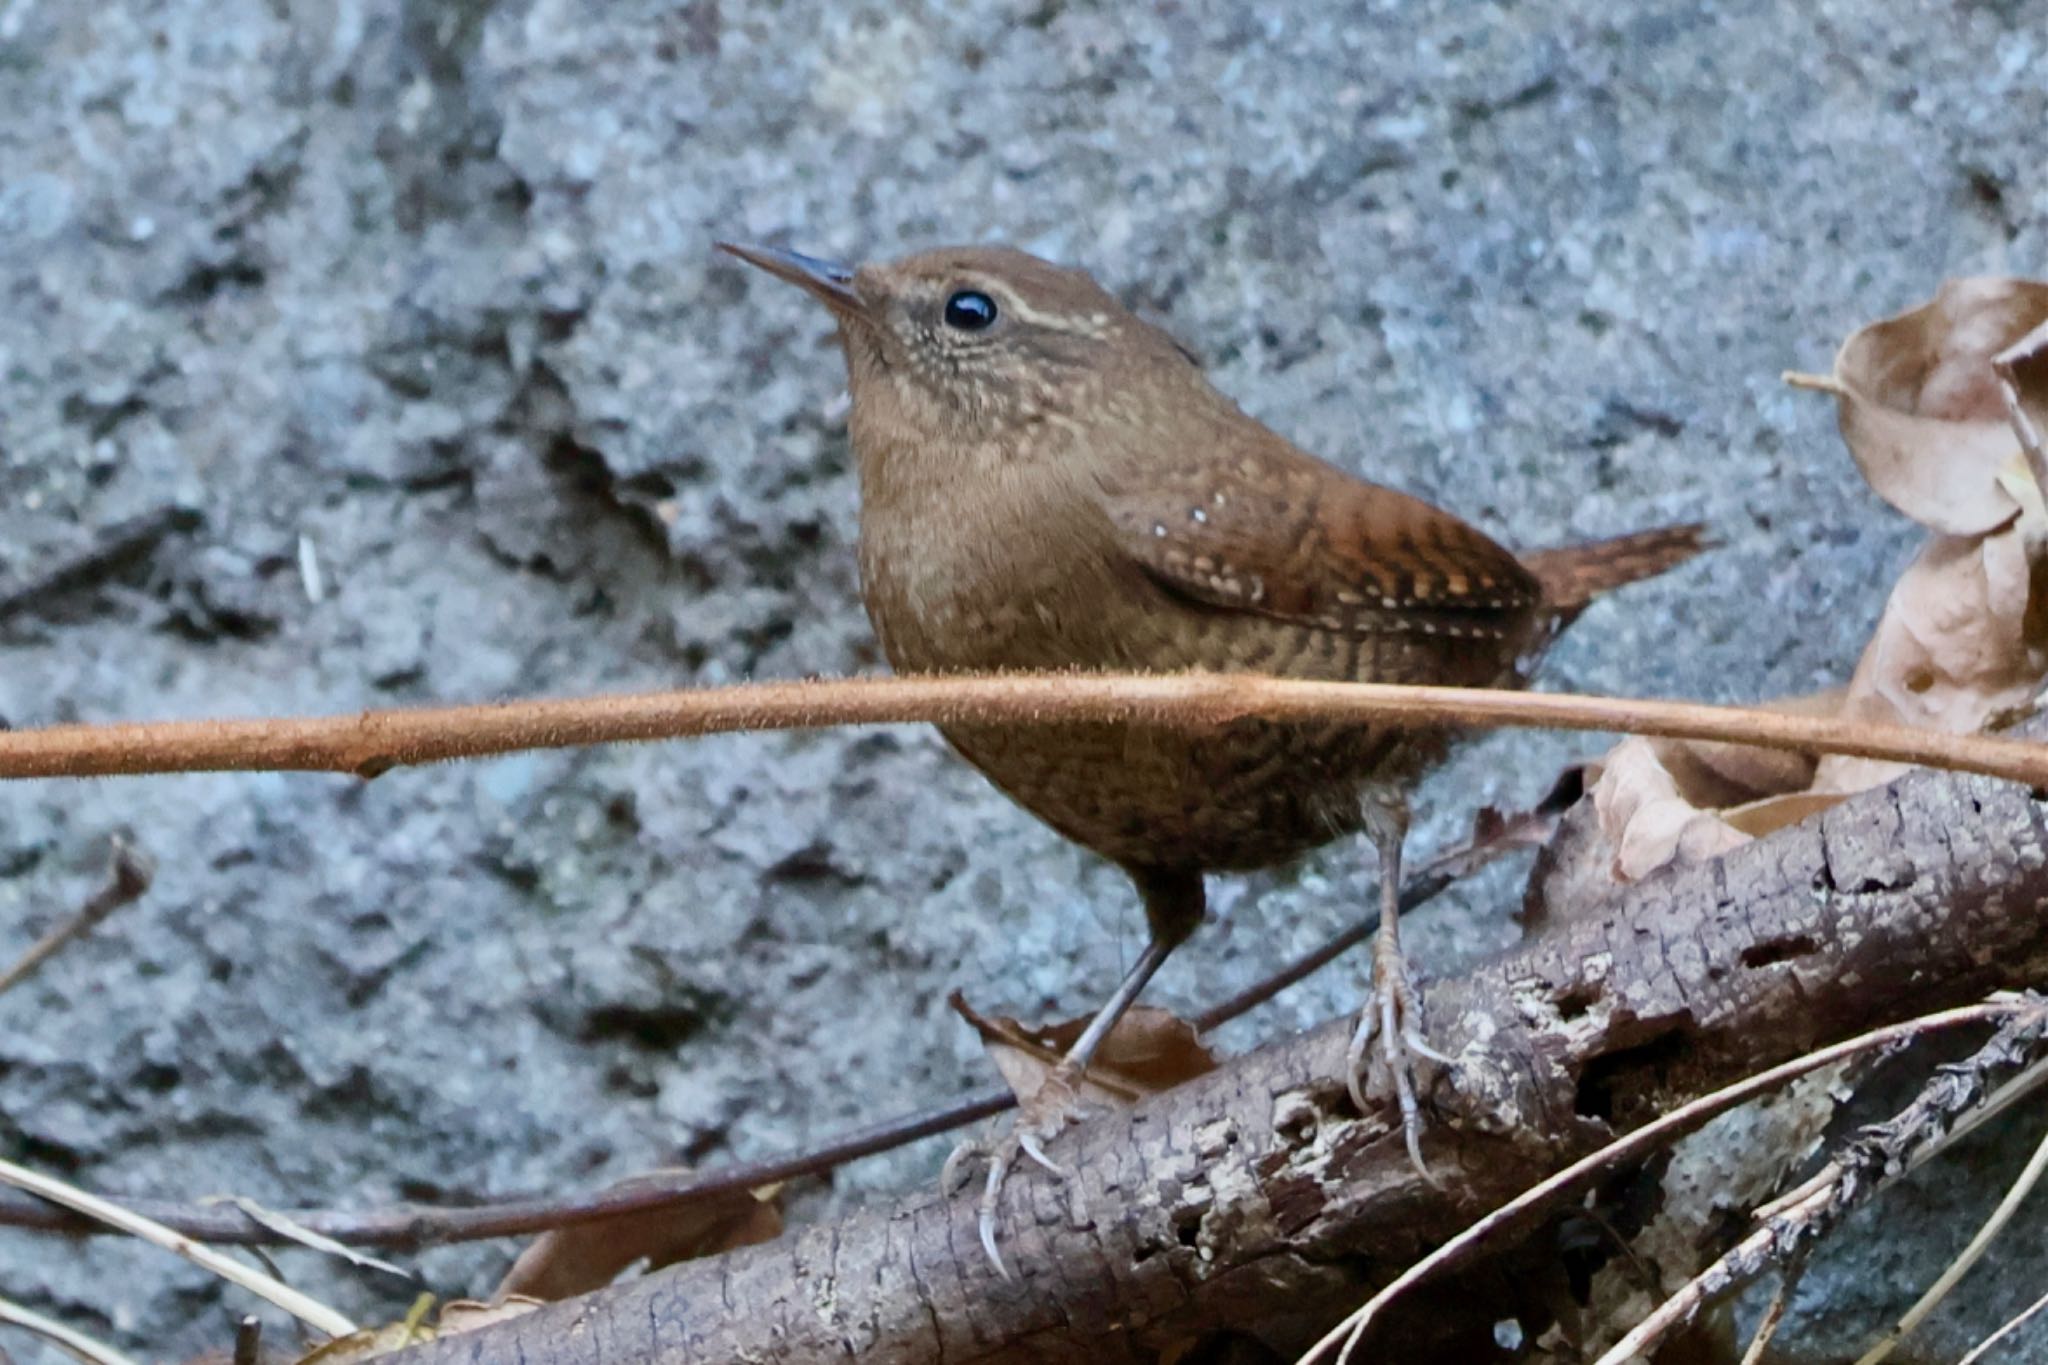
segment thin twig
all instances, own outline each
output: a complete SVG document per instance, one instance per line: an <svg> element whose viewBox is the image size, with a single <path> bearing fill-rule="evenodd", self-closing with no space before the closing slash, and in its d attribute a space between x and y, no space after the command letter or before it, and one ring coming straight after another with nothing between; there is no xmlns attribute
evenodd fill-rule
<svg viewBox="0 0 2048 1365"><path fill-rule="evenodd" d="M665 1186L601 1191L579 1196L518 1199L467 1208L402 1207L361 1213L294 1209L288 1216L302 1227L351 1245L406 1251L434 1245L515 1236L679 1206L724 1193L817 1174L844 1163L965 1125L1015 1106L1008 1089L992 1088L960 1100L843 1134L815 1149L755 1162L742 1163ZM284 1244L290 1240L228 1205L210 1207L164 1201L131 1201L131 1208L195 1241L252 1247ZM0 1200L0 1225L66 1232L85 1231L76 1217L33 1200Z"/></svg>
<svg viewBox="0 0 2048 1365"><path fill-rule="evenodd" d="M41 965L74 939L92 930L116 910L139 899L148 890L154 875L153 863L124 837L116 834L111 840L109 881L86 904L35 942L13 966L0 973L0 995L29 978Z"/></svg>
<svg viewBox="0 0 2048 1365"><path fill-rule="evenodd" d="M1847 388L1833 375L1821 375L1804 372L1784 371L1781 375L1781 382L1792 388L1826 393L1839 397L1847 395Z"/></svg>
<svg viewBox="0 0 2048 1365"><path fill-rule="evenodd" d="M332 771L372 777L396 767L527 750L729 733L913 722L1023 726L1102 722L1206 728L1259 719L1302 722L1375 722L1401 727L1507 727L1613 731L1813 753L1831 753L1980 773L2048 788L2048 745L1999 735L1957 734L1704 704L1476 689L1308 681L1190 672L1175 675L1043 674L869 678L756 684L658 693L367 712L352 716L81 725L0 733L0 778L78 777L200 771Z"/></svg>
<svg viewBox="0 0 2048 1365"><path fill-rule="evenodd" d="M2048 1081L2048 1058L2033 1063L2001 1086L1982 1103L1959 1116L1950 1128L1945 1146L1961 1141L2017 1103L2027 1098ZM1800 1184L1752 1211L1751 1220L1758 1222L1767 1221L1793 1205L1806 1201L1814 1192L1839 1180L1841 1175L1839 1163L1831 1161ZM1931 1146L1911 1154L1908 1173L1916 1170L1941 1151L1941 1147Z"/></svg>
<svg viewBox="0 0 2048 1365"><path fill-rule="evenodd" d="M1628 1365L1648 1358L1670 1333L1691 1320L1704 1304L1746 1281L1752 1268L1764 1263L1781 1236L1781 1225L1774 1223L1757 1229L1661 1303L1619 1342L1599 1358L1595 1365ZM1795 1226L1803 1227L1811 1220L1812 1210L1825 1203L1827 1191L1817 1193L1810 1202L1788 1210L1783 1217Z"/></svg>
<svg viewBox="0 0 2048 1365"><path fill-rule="evenodd" d="M232 1357L232 1365L260 1365L261 1357L262 1323L254 1314L245 1316L238 1322Z"/></svg>
<svg viewBox="0 0 2048 1365"><path fill-rule="evenodd" d="M2042 1013L2040 1002L2025 997L1996 999L1924 1016L1871 1031L1789 1061L1691 1101L1578 1160L1483 1217L1405 1271L1315 1343L1298 1360L1297 1365L1309 1365L1342 1341L1339 1363L1346 1362L1369 1326L1393 1300L1422 1280L1470 1259L1486 1240L1531 1225L1550 1210L1601 1177L1701 1127L1712 1118L1814 1070L1941 1029Z"/></svg>
<svg viewBox="0 0 2048 1365"><path fill-rule="evenodd" d="M372 1269L417 1286L419 1278L415 1272L365 1254L300 1224L289 1215L268 1208L245 1196L229 1195L205 1199L202 1204L229 1204L285 1242L297 1244L342 1259L359 1268Z"/></svg>
<svg viewBox="0 0 2048 1365"><path fill-rule="evenodd" d="M56 1345L87 1365L137 1365L132 1359L80 1331L4 1298L0 1298L0 1323L17 1327Z"/></svg>
<svg viewBox="0 0 2048 1365"><path fill-rule="evenodd" d="M1937 1279L1885 1336L1859 1359L1855 1365L1878 1365L1928 1316L1985 1254L2048 1168L2048 1132L2044 1134L2029 1161L1967 1245Z"/></svg>
<svg viewBox="0 0 2048 1365"><path fill-rule="evenodd" d="M1956 1365L1978 1365L1993 1347L2013 1334L2048 1308L2048 1294L2044 1294L1980 1342L1958 1361Z"/></svg>
<svg viewBox="0 0 2048 1365"><path fill-rule="evenodd" d="M1956 1121L1948 1137L1951 1144L1962 1140L2003 1113L2013 1105L2027 1098L2048 1082L2048 1058L2034 1062L2017 1076L2004 1084L1981 1105L1969 1111ZM1938 1149L1915 1154L1910 1170L1915 1170L1938 1153Z"/></svg>
<svg viewBox="0 0 2048 1365"><path fill-rule="evenodd" d="M200 514L192 508L170 507L150 512L104 529L89 548L29 581L0 591L0 623L13 615L39 611L55 599L96 583L145 559L171 534L194 530L203 523Z"/></svg>
<svg viewBox="0 0 2048 1365"><path fill-rule="evenodd" d="M1738 1365L1762 1365L1764 1355L1786 1315L1792 1297L1805 1271L1808 1259L1801 1254L1788 1263L1740 1361Z"/></svg>
<svg viewBox="0 0 2048 1365"><path fill-rule="evenodd" d="M109 1224L182 1257L255 1294L332 1337L346 1336L355 1330L355 1324L335 1310L269 1276L260 1273L161 1224L139 1216L126 1208L11 1162L0 1160L0 1180Z"/></svg>

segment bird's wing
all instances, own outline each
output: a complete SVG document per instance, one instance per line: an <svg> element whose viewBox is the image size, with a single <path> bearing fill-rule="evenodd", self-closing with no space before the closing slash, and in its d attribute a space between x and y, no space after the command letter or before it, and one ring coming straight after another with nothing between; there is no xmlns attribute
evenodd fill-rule
<svg viewBox="0 0 2048 1365"><path fill-rule="evenodd" d="M1504 638L1526 632L1538 614L1543 589L1536 578L1513 554L1461 520L1413 497L1354 478L1275 440L1271 449L1260 442L1221 460L1193 462L1178 476L1153 471L1142 487L1106 489L1106 507L1123 549L1169 592L1207 607L1247 613L1342 633L1412 632Z"/></svg>

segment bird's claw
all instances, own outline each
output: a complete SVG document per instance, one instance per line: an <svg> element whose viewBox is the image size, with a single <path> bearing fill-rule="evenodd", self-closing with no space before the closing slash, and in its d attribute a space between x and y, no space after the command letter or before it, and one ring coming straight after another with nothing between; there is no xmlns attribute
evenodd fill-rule
<svg viewBox="0 0 2048 1365"><path fill-rule="evenodd" d="M979 1139L967 1139L957 1144L945 1159L940 1175L941 1194L949 1198L959 1193L971 1179L970 1167L977 1161L991 1158L992 1154L987 1143Z"/></svg>
<svg viewBox="0 0 2048 1365"><path fill-rule="evenodd" d="M1049 1156L1043 1144L1085 1115L1079 1096L1080 1069L1063 1064L1048 1075L1037 1091L1022 1103L1009 1133L992 1142L969 1140L956 1147L941 1172L941 1187L949 1197L965 1185L967 1168L976 1160L986 1160L988 1169L977 1204L977 1225L982 1246L992 1266L1007 1280L1011 1276L1000 1253L998 1231L999 1200L1005 1182L1022 1157L1028 1157L1057 1180L1066 1181L1072 1173Z"/></svg>
<svg viewBox="0 0 2048 1365"><path fill-rule="evenodd" d="M1376 956L1373 989L1347 1050L1346 1081L1351 1100L1363 1114L1372 1110L1367 1092L1391 1086L1400 1115L1403 1138L1412 1166L1430 1186L1442 1188L1421 1154L1423 1118L1414 1077L1414 1058L1418 1056L1442 1066L1455 1066L1455 1060L1430 1045L1421 1028L1421 999L1402 958L1396 954Z"/></svg>
<svg viewBox="0 0 2048 1365"><path fill-rule="evenodd" d="M1030 1157L1041 1167L1055 1178L1063 1182L1071 1176L1068 1169L1051 1159L1045 1151L1039 1137L1030 1131L1020 1131L1016 1133L1016 1144L1022 1152Z"/></svg>

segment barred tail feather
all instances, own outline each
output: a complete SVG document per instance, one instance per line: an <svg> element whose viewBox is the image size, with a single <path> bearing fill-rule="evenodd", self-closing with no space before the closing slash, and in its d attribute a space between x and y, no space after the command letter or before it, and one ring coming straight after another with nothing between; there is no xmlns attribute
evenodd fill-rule
<svg viewBox="0 0 2048 1365"><path fill-rule="evenodd" d="M1636 581L1654 577L1694 557L1710 545L1704 525L1696 523L1669 526L1588 543L1523 554L1522 561L1542 585L1546 604L1567 616L1574 615L1601 594Z"/></svg>

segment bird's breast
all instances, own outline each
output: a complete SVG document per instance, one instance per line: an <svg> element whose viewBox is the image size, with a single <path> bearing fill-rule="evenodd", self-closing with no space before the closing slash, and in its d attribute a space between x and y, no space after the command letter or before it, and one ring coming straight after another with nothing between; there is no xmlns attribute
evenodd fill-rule
<svg viewBox="0 0 2048 1365"><path fill-rule="evenodd" d="M1086 507L1064 506L1028 487L985 486L948 492L942 487L918 490L913 496L872 497L864 492L860 548L862 591L866 609L891 667L904 672L1087 668L1116 667L1119 635L1105 606L1130 594L1104 535L1095 532L1100 516Z"/></svg>

